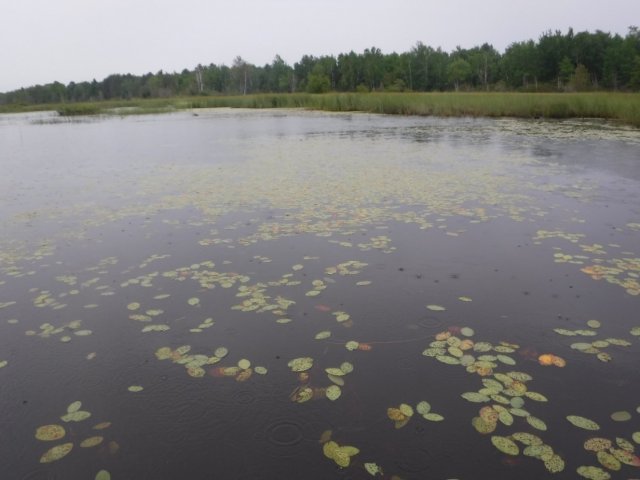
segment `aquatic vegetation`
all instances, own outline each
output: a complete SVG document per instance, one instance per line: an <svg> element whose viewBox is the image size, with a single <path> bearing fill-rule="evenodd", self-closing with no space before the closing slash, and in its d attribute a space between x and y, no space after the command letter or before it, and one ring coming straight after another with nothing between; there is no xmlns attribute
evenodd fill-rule
<svg viewBox="0 0 640 480"><path fill-rule="evenodd" d="M575 126L504 123L477 133L469 125L441 130L457 142L455 147L440 146L430 125L388 122L369 139L362 132L364 120L350 118L357 128L347 134L284 135L274 144L249 137L216 139L214 147L196 162L176 154L175 163L134 165L116 182L104 174L104 194L115 198L113 206L74 190L72 200L38 208L34 215L20 211L7 217L9 228L0 232L1 334L21 349L0 347L2 379L42 382L47 374L77 399L89 387L111 407L144 405L145 415L134 417L125 448L136 448L137 432L171 436L169 422L187 428L172 440L177 442L188 429L211 428L211 437L231 439L206 452L217 461L251 457L257 464L282 455L293 465L317 461L318 475L332 475L322 465L360 470L352 474L396 478L420 475L423 446L437 438L433 468L445 479L452 466L436 458L451 458L452 445L476 436L479 456L497 455L511 478L517 469L544 469L551 474L573 470L581 464L558 446L578 440L595 465L579 467L581 474L596 476L636 468L640 432L611 433L616 426L631 426L637 412L628 403L574 404L566 397L582 394L576 368L602 368L589 382L603 386L606 369L625 392L636 378L628 366L638 351L639 326L624 314L636 299L636 223L624 220L612 234L599 232L591 211L599 191L593 181L573 176L569 167L536 159L529 151L560 140L583 141ZM33 427L37 442L50 442L41 458L74 467L74 456L97 454L86 477L110 478L100 462L120 447L110 439L110 421L89 425L96 414L77 401ZM56 225L45 238L29 239L32 223ZM503 135L510 138L505 152L478 148ZM332 126L339 118L299 112L296 120L320 119ZM113 384L96 386L106 371L116 372ZM254 431L250 438L237 442L235 428ZM326 463L314 440L329 427L334 433L320 436ZM260 425L266 417L287 419L284 424ZM573 390L561 397L553 386L568 384ZM58 372L45 368L52 358L61 365ZM224 113L226 122L248 113ZM230 151L242 153L241 159L227 160ZM451 429L459 419L467 428ZM125 229L131 240L118 240ZM558 413L569 421L552 421Z"/></svg>

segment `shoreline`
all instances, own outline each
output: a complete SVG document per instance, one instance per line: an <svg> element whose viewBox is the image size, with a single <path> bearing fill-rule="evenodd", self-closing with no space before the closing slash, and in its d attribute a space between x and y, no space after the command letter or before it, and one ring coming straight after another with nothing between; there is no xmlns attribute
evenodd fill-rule
<svg viewBox="0 0 640 480"><path fill-rule="evenodd" d="M640 128L640 93L597 92L583 93L495 93L457 92L435 93L374 93L336 93L314 94L299 93L281 94L255 94L243 96L212 96L117 100L103 100L91 102L75 103L17 105L0 105L0 113L20 113L40 111L56 111L61 116L98 115L114 115L118 116L163 113L175 111L214 108L282 109L291 108L335 112L359 112L384 114L452 117L524 118L533 119L605 119Z"/></svg>

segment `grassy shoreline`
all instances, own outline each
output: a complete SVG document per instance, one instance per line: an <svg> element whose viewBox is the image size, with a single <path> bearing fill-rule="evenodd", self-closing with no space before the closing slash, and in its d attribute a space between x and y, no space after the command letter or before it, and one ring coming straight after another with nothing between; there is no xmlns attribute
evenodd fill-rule
<svg viewBox="0 0 640 480"><path fill-rule="evenodd" d="M568 118L598 118L618 121L625 124L640 127L640 93L616 93L612 92L578 93L449 93L362 93L292 94L260 94L241 96L182 97L159 99L142 99L99 101L87 103L73 103L26 105L0 105L0 113L24 112L53 110L62 115L116 115L158 113L188 109L229 107L234 108L299 108L324 111L354 111L374 113L407 115L537 118L563 119Z"/></svg>

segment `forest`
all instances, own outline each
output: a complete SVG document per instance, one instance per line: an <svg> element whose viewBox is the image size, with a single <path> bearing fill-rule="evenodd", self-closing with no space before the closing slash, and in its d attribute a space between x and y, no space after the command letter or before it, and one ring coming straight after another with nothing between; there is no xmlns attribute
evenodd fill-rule
<svg viewBox="0 0 640 480"><path fill-rule="evenodd" d="M468 49L458 48L450 53L418 42L407 52L385 54L377 47L367 48L361 53L352 52L318 57L305 55L291 67L277 54L271 63L260 66L252 64L240 56L236 57L231 66L220 64L198 65L194 68L171 73L162 71L142 75L112 74L102 80L36 85L0 94L0 105L18 105L142 98L163 98L179 96L234 95L265 93L381 92L493 91L549 92L620 91L640 91L640 30L632 25L624 37L601 31L576 33L570 28L566 33L547 31L536 40L513 42L501 53L488 43Z"/></svg>

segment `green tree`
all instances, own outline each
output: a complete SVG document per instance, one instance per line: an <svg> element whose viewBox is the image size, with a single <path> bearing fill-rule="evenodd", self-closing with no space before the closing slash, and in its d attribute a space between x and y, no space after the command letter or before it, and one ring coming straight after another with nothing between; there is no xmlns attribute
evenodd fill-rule
<svg viewBox="0 0 640 480"><path fill-rule="evenodd" d="M472 69L470 64L465 59L459 58L452 61L449 65L447 69L447 74L449 82L453 84L457 92L461 83L468 81L472 73Z"/></svg>

